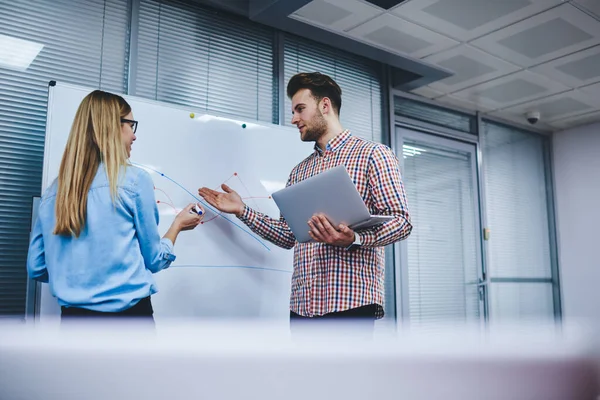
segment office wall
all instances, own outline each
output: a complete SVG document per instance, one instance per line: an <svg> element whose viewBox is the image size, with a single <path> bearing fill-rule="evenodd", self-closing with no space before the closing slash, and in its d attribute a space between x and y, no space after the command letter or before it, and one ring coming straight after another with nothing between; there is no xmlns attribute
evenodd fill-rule
<svg viewBox="0 0 600 400"><path fill-rule="evenodd" d="M575 322L581 319L600 319L600 293L598 289L600 280L600 123L560 132L553 134L553 154L556 198L559 262L562 291L563 315L565 322Z"/></svg>

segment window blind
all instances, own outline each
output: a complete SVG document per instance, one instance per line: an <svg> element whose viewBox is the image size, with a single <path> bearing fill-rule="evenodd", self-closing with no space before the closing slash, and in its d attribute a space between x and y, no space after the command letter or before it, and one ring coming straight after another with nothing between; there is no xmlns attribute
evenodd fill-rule
<svg viewBox="0 0 600 400"><path fill-rule="evenodd" d="M285 85L294 74L301 72L320 72L330 76L342 88L342 105L340 113L340 119L344 127L350 129L354 135L377 142L382 142L382 116L380 64L324 45L286 34L284 42L284 71ZM284 107L284 120L286 125L291 125L291 101L286 97ZM285 86L282 90L286 90Z"/></svg>
<svg viewBox="0 0 600 400"><path fill-rule="evenodd" d="M448 128L467 133L475 134L476 120L475 115L470 115L430 104L406 98L399 96L395 96L394 104L395 114L399 116L410 118L415 120Z"/></svg>
<svg viewBox="0 0 600 400"><path fill-rule="evenodd" d="M476 246L478 238L475 218L477 207L474 201L472 158L474 153L408 140L403 142L404 174L409 207L414 228L407 241L409 309L411 327L428 328L444 324L479 320L478 267Z"/></svg>
<svg viewBox="0 0 600 400"><path fill-rule="evenodd" d="M15 39L22 40L15 50L19 51L26 47L44 45L31 64L21 67L0 63L0 254L0 315L24 316L27 279L26 262L30 229L32 197L40 195L44 145L48 84L50 80L73 83L120 93L125 90L127 36L129 20L127 0L93 0L82 2L74 2L67 0L44 0L34 1L17 0L9 2L0 2L0 33L4 41L4 50Z"/></svg>
<svg viewBox="0 0 600 400"><path fill-rule="evenodd" d="M277 86L274 77L274 34L272 30L243 19L218 12L200 5L182 1L140 0L136 95L215 113L249 118L274 123Z"/></svg>

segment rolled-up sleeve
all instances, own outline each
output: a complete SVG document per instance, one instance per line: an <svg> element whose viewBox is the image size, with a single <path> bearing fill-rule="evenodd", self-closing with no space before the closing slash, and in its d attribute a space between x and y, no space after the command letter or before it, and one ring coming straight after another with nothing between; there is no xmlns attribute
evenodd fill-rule
<svg viewBox="0 0 600 400"><path fill-rule="evenodd" d="M49 278L45 258L45 250L43 237L41 220L38 218L36 222L32 233L28 252L27 263L27 270L30 278L41 282L48 282Z"/></svg>
<svg viewBox="0 0 600 400"><path fill-rule="evenodd" d="M254 232L278 246L286 249L290 249L294 247L296 243L295 237L284 218L281 216L279 220L272 218L265 214L256 211L246 206L243 213L239 218L243 222Z"/></svg>
<svg viewBox="0 0 600 400"><path fill-rule="evenodd" d="M141 171L138 181L134 213L134 220L136 231L145 265L147 269L154 273L169 267L175 259L173 242L166 238L161 239L158 229L159 219L159 214L155 198L153 181L148 173Z"/></svg>
<svg viewBox="0 0 600 400"><path fill-rule="evenodd" d="M374 247L385 246L408 237L413 229L407 203L406 195L399 168L398 159L390 149L384 146L378 146L373 152L369 160L368 169L368 178L371 194L377 214L395 216L396 218L376 228L359 232L362 247Z"/></svg>

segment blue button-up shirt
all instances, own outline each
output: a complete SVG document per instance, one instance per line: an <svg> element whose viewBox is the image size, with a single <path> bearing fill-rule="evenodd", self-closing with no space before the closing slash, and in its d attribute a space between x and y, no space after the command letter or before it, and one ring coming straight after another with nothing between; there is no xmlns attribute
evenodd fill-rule
<svg viewBox="0 0 600 400"><path fill-rule="evenodd" d="M122 172L118 186L118 198L115 205L112 201L105 166L101 163L88 194L86 225L78 238L53 234L55 226L55 208L57 185L56 180L41 197L38 216L32 235L29 249L27 267L30 278L49 283L51 292L62 306L74 306L102 312L117 312L132 307L141 299L157 292L153 274L168 267L175 258L172 243L169 239L161 239L158 230L159 215L155 199L153 182L149 174L140 168L129 166Z"/></svg>

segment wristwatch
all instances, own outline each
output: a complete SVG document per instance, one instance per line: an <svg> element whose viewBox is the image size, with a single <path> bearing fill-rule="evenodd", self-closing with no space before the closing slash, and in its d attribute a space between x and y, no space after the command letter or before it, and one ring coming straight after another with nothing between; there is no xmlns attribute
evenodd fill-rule
<svg viewBox="0 0 600 400"><path fill-rule="evenodd" d="M357 232L354 232L355 238L354 242L347 247L346 248L347 252L348 251L354 250L360 247L362 243L361 240L361 239Z"/></svg>

